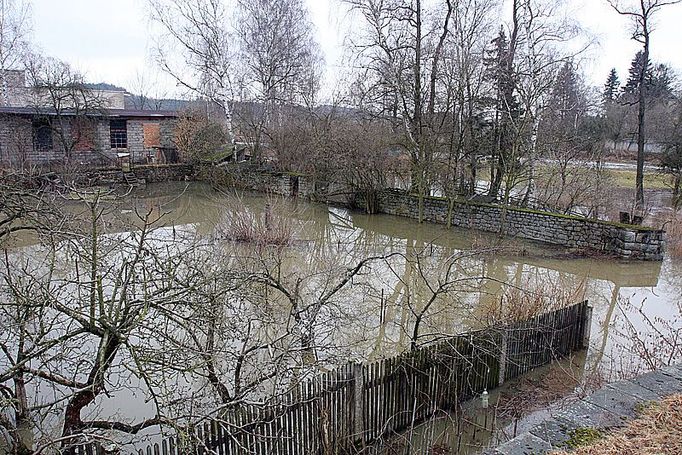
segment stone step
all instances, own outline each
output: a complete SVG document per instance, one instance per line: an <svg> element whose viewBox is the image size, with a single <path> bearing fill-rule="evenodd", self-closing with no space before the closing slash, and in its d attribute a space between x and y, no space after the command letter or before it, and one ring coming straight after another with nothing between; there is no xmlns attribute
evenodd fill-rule
<svg viewBox="0 0 682 455"><path fill-rule="evenodd" d="M132 186L136 186L140 185L140 178L139 180L132 170L131 172L123 172L124 179L128 185Z"/></svg>

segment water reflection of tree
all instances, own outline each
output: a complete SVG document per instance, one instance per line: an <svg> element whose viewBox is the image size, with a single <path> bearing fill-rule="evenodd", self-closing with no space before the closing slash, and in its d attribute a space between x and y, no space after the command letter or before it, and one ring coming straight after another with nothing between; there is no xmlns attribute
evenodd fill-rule
<svg viewBox="0 0 682 455"><path fill-rule="evenodd" d="M49 382L58 390L58 403L41 396L32 397L42 408L26 408L10 386L7 391L12 406L42 414L53 412L63 418L61 436L108 436L109 432L135 433L163 423L183 432L185 424L222 413L246 403L269 403L315 372L356 359L385 356L460 331L466 318L484 320L473 295L485 295L496 299L528 269L498 255L434 244L428 231L414 229L407 240L349 223L343 212L331 217L326 208L309 214L294 213L302 227L301 238L285 246L241 243L196 233L196 225L163 229L166 219L157 220L172 204L162 198L131 216L141 215L135 223L110 224L110 218L95 216L97 230L84 229L68 244L47 244L46 266L54 264L53 281L27 267L15 268L14 256L7 255L2 276L2 310L13 337L0 338L13 353L23 333L48 351L31 354L31 367L0 367L0 383L23 380L30 385ZM84 412L85 394L96 402L115 402L120 393L129 391L128 380L138 380L149 403L149 416L116 420L102 412L90 421ZM207 206L175 201L173 206L201 212ZM62 245L69 245L73 260L57 261ZM55 313L54 323L44 322L39 337L35 335L33 321L49 321ZM40 319L12 312L17 310L36 311ZM72 400L71 415L66 419L65 409ZM52 337L63 328L67 338ZM14 364L24 365L12 354ZM284 214L295 209L285 205Z"/></svg>

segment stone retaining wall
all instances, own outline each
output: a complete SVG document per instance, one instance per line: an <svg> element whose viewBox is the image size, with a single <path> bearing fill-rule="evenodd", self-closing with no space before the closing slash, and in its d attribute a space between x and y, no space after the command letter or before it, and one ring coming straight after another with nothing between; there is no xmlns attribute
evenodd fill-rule
<svg viewBox="0 0 682 455"><path fill-rule="evenodd" d="M290 196L297 197L313 198L315 189L311 179L301 174L272 171L265 171L256 167L244 164L218 166L197 166L195 174L197 180L204 181L209 181L215 184L229 186L244 190L260 192L288 197Z"/></svg>
<svg viewBox="0 0 682 455"><path fill-rule="evenodd" d="M523 238L577 249L598 251L626 259L663 260L663 231L640 226L612 223L580 217L477 202L457 200L452 204L450 221L452 225ZM285 196L305 197L315 199L317 195L315 182L306 176L291 173L271 172L242 164L219 167L179 164L155 166L135 166L133 170L137 178L150 183L173 180L203 180L247 190L262 192ZM419 215L419 203L417 196L394 190L388 190L378 193L379 209L383 213L417 219ZM105 185L126 183L120 168L107 169L87 170L79 169L72 179L66 172L62 176L62 180L73 181L80 185ZM424 221L446 224L449 211L449 202L446 198L428 197L424 199Z"/></svg>
<svg viewBox="0 0 682 455"><path fill-rule="evenodd" d="M58 173L61 180L81 186L90 186L127 184L121 168L118 167L114 168L90 169L76 169L73 174L65 171ZM134 166L132 170L137 178L145 182L150 183L184 180L194 180L194 169L192 165L184 164L170 164L168 165L142 165Z"/></svg>
<svg viewBox="0 0 682 455"><path fill-rule="evenodd" d="M515 207L507 207L491 204L458 200L453 203L451 215L451 225L458 226L523 238L566 247L597 251L628 259L663 260L663 231L646 227L605 222L581 217L557 214ZM418 219L419 214L418 196L396 191L384 191L379 194L379 209L383 213ZM449 212L448 199L427 196L424 200L424 221L446 224Z"/></svg>

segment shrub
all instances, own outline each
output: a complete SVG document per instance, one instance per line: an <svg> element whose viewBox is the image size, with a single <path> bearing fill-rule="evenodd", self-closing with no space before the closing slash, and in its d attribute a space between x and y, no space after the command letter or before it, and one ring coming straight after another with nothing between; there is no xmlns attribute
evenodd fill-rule
<svg viewBox="0 0 682 455"><path fill-rule="evenodd" d="M287 246L293 242L295 231L294 222L288 217L281 215L280 201L274 198L269 198L262 213L256 212L245 207L242 200L237 198L236 204L226 210L223 217L218 224L217 231L221 237L234 241L252 243L262 246L266 245Z"/></svg>

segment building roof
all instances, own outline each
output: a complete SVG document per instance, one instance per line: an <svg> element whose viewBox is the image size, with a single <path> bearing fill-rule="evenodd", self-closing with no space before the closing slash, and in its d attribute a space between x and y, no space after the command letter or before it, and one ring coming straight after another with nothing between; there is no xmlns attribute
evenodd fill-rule
<svg viewBox="0 0 682 455"><path fill-rule="evenodd" d="M100 111L86 114L87 115L97 117L120 118L174 118L179 116L178 111L168 110L149 110L127 109L105 109ZM58 114L54 109L48 108L24 107L0 107L0 115L14 115L37 116L53 116ZM65 116L82 115L82 113L77 113L72 110L65 109L59 114Z"/></svg>

